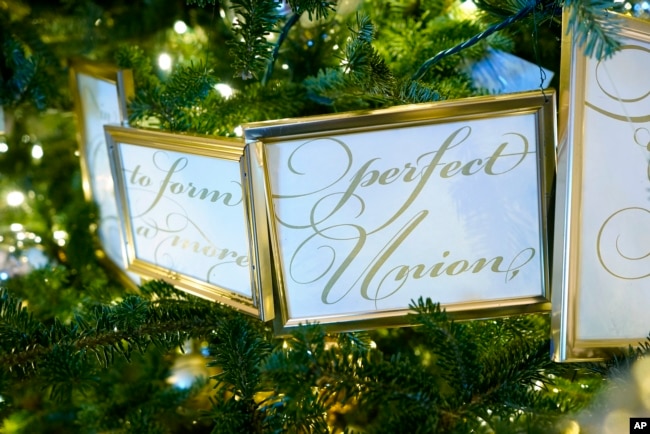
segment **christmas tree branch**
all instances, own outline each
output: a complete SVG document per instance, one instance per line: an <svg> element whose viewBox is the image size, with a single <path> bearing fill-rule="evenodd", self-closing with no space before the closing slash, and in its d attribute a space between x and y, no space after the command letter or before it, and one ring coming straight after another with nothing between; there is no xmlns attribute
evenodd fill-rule
<svg viewBox="0 0 650 434"><path fill-rule="evenodd" d="M519 12L492 26L468 40L446 50L440 52L431 58L425 61L411 78L413 80L420 80L429 69L443 58L460 52L476 44L498 31L508 27L517 22L525 18L534 11L538 4L538 0L529 0Z"/></svg>
<svg viewBox="0 0 650 434"><path fill-rule="evenodd" d="M97 306L87 318L78 317L68 325L57 321L50 327L33 319L21 302L3 290L0 299L0 329L4 337L0 364L10 370L19 370L25 373L33 371L60 347L66 347L77 353L93 353L104 367L112 363L116 354L122 355L128 361L134 348L143 353L151 343L163 351L179 347L189 338L210 335L224 317L229 318L237 314L218 305L201 300L179 300L167 299L150 301L134 295L128 296L119 304L108 306Z"/></svg>
<svg viewBox="0 0 650 434"><path fill-rule="evenodd" d="M623 24L615 15L607 12L617 5L616 1L608 0L566 0L565 5L569 11L568 31L572 33L577 40L577 46L584 49L585 56L594 56L598 59L603 59L611 56L620 46L617 36Z"/></svg>

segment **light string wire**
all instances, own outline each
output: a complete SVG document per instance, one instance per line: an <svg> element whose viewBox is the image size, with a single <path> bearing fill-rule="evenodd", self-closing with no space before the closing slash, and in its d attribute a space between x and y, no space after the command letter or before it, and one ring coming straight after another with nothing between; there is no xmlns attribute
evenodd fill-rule
<svg viewBox="0 0 650 434"><path fill-rule="evenodd" d="M531 0L519 12L492 26L466 41L448 49L441 51L431 58L425 61L411 78L413 80L420 80L429 69L443 58L457 53L479 42L498 31L503 29L525 18L534 11L538 4L538 0Z"/></svg>
<svg viewBox="0 0 650 434"><path fill-rule="evenodd" d="M274 69L274 65L277 59L281 45L288 36L289 32L293 26L297 23L300 18L301 14L293 13L286 22L281 31L272 52L271 58L268 64L264 75L261 81L261 83L263 86L267 84L272 74Z"/></svg>
<svg viewBox="0 0 650 434"><path fill-rule="evenodd" d="M545 102L549 101L547 96L544 90L544 83L546 79L546 74L541 64L538 46L539 44L538 26L537 17L537 13L536 8L532 11L533 23L533 53L540 72L540 84L539 86Z"/></svg>

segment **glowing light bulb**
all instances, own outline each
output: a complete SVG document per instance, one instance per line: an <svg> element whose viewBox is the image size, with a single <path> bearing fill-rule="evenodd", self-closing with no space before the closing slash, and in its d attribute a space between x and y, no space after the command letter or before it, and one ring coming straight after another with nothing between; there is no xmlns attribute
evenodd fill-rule
<svg viewBox="0 0 650 434"><path fill-rule="evenodd" d="M237 137L241 137L243 134L243 129L240 124L240 126L235 127L234 131Z"/></svg>
<svg viewBox="0 0 650 434"><path fill-rule="evenodd" d="M5 153L7 152L9 148L6 142L2 141L0 141L0 153Z"/></svg>
<svg viewBox="0 0 650 434"><path fill-rule="evenodd" d="M36 144L32 147L31 154L34 159L41 159L43 156L43 149L41 145L40 144Z"/></svg>
<svg viewBox="0 0 650 434"><path fill-rule="evenodd" d="M170 55L166 53L161 53L158 58L158 65L163 71L167 71L171 70L172 64L172 59Z"/></svg>
<svg viewBox="0 0 650 434"><path fill-rule="evenodd" d="M59 246L64 246L66 242L66 239L68 235L66 231L62 230L57 230L53 232L53 237Z"/></svg>
<svg viewBox="0 0 650 434"><path fill-rule="evenodd" d="M15 207L20 205L24 202L25 198L24 194L22 192L18 191L13 191L9 193L8 192L6 199L9 206Z"/></svg>
<svg viewBox="0 0 650 434"><path fill-rule="evenodd" d="M230 98L233 94L233 89L228 85L224 83L219 83L214 86L214 87L221 95L223 97L226 99Z"/></svg>
<svg viewBox="0 0 650 434"><path fill-rule="evenodd" d="M476 4L472 1L471 0L467 0L462 2L460 6L463 11L468 14L472 14L476 12L477 8Z"/></svg>
<svg viewBox="0 0 650 434"><path fill-rule="evenodd" d="M188 27L187 26L183 21L180 20L175 22L173 27L175 32L179 34L183 34L187 31Z"/></svg>
<svg viewBox="0 0 650 434"><path fill-rule="evenodd" d="M14 232L19 232L23 230L23 225L19 223L12 223L10 226L10 230Z"/></svg>

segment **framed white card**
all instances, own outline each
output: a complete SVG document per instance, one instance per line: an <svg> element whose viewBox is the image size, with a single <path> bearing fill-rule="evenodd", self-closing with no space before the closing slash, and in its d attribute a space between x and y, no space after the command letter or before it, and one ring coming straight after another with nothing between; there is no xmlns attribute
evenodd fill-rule
<svg viewBox="0 0 650 434"><path fill-rule="evenodd" d="M125 285L133 287L140 283L139 277L135 274L126 271L126 253L121 233L116 199L103 126L107 124L127 123L127 101L134 95L134 85L131 71L84 59L72 59L69 65L69 74L77 121L77 134L80 147L80 159L84 193L87 200L96 203L98 210L97 244L96 253L105 265L112 269Z"/></svg>
<svg viewBox="0 0 650 434"><path fill-rule="evenodd" d="M613 352L644 341L650 331L650 316L647 312L650 301L650 84L645 73L650 67L650 23L622 16L612 17L624 21L620 39L622 46L612 57L601 60L586 57L576 45L573 34L568 33L563 43L561 117L562 145L558 153L558 174L553 271L553 321L554 359L558 361L573 361L603 359ZM567 16L565 11L564 22L566 31Z"/></svg>
<svg viewBox="0 0 650 434"><path fill-rule="evenodd" d="M249 236L250 207L242 182L244 144L242 140L172 133L116 126L104 126L110 154L127 253L128 270L150 279L162 279L191 294L226 304L242 312L265 319L273 315L265 313L262 301L259 270L264 268L264 252L260 253L255 242ZM272 302L265 304L272 310Z"/></svg>
<svg viewBox="0 0 650 434"><path fill-rule="evenodd" d="M555 102L553 90L398 107L383 110L257 123L243 126L251 157L256 159L266 188L264 197L254 197L254 203L266 203L270 224L276 295L276 330L281 334L302 323L318 322L335 331L408 324L409 305L420 297L429 297L458 318L476 318L550 310L547 282L546 209L555 166Z"/></svg>

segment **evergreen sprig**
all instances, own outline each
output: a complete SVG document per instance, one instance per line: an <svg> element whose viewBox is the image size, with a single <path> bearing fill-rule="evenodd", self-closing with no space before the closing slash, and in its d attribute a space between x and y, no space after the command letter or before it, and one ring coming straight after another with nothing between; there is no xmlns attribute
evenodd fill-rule
<svg viewBox="0 0 650 434"><path fill-rule="evenodd" d="M211 378L216 380L217 395L214 399L210 416L218 428L214 431L226 433L236 429L240 432L261 432L264 415L257 410L257 394L262 391L261 380L261 365L272 349L268 334L264 333L260 327L256 328L251 326L250 322L242 318L237 318L217 323L212 338L212 344L210 348L213 356L209 365L217 368L221 371Z"/></svg>
<svg viewBox="0 0 650 434"><path fill-rule="evenodd" d="M287 2L290 6L293 12L298 15L301 15L307 12L309 20L318 20L327 17L329 13L335 10L337 2L332 0L288 0Z"/></svg>
<svg viewBox="0 0 650 434"><path fill-rule="evenodd" d="M0 10L0 48L3 59L0 64L0 105L10 107L18 106L25 103L31 104L39 110L43 110L54 102L58 95L58 91L54 85L58 80L52 74L52 69L48 64L46 52L36 50L43 48L41 43L36 47L29 47L11 31L14 27L4 13Z"/></svg>
<svg viewBox="0 0 650 434"><path fill-rule="evenodd" d="M192 131L196 118L202 113L201 104L210 94L215 92L213 87L216 82L210 70L202 64L196 65L192 64L188 66L180 65L174 70L166 81L157 83L150 78L143 86L137 88L135 97L129 106L130 113L129 118L131 122L148 124L153 122L158 123L159 128L172 132Z"/></svg>
<svg viewBox="0 0 650 434"><path fill-rule="evenodd" d="M73 368L67 363L80 364L89 363L91 356L105 368L114 363L117 355L129 361L134 352L144 353L152 344L163 352L178 347L191 337L209 336L220 319L226 318L231 319L234 313L216 304L189 296L183 297L146 299L139 295L128 295L121 302L110 305L96 305L84 314L80 314L66 324L56 320L50 325L36 320L16 297L11 296L5 288L0 293L0 330L3 334L0 356L0 365L11 371L31 376L42 368L51 370L55 374L67 366L71 373ZM159 282L153 285L166 285Z"/></svg>
<svg viewBox="0 0 650 434"><path fill-rule="evenodd" d="M320 71L317 77L305 79L305 85L311 98L319 103L337 106L339 110L348 108L350 105L356 108L362 108L372 102L384 105L391 100L396 83L395 79L386 63L372 45L375 32L374 26L367 15L357 14L356 26L350 29L351 35L344 49L344 57L339 68L329 68L324 71Z"/></svg>
<svg viewBox="0 0 650 434"><path fill-rule="evenodd" d="M232 30L235 35L235 41L229 41L231 49L230 53L233 59L234 76L245 80L261 78L269 63L272 59L273 44L266 39L275 29L276 24L281 18L278 12L277 5L274 1L262 0L232 0L231 7L237 17L232 26Z"/></svg>
<svg viewBox="0 0 650 434"><path fill-rule="evenodd" d="M466 35L469 31L453 27L451 22L442 21L431 25L431 30L425 30L421 24L414 24L405 31L407 35L389 27L382 32L383 41L376 41L376 28L367 15L357 15L356 27L350 29L351 35L344 49L345 56L339 68L329 68L319 71L318 76L307 78L304 83L310 98L319 103L333 106L337 111L436 101L473 95L478 92L471 87L470 79L459 71L460 60L454 60L434 73L429 73L425 79L415 80L408 77L409 71L408 66L413 67L413 59L434 48L436 44L450 45L449 37L456 37L454 31ZM408 35L420 41L425 41L422 51L410 44ZM395 74L388 64L404 69L399 76ZM480 57L480 52L468 52L469 57ZM374 47L374 42L383 47L381 51ZM384 59L391 59L390 63Z"/></svg>
<svg viewBox="0 0 650 434"><path fill-rule="evenodd" d="M565 0L565 6L569 11L568 31L574 33L577 46L583 49L586 56L594 56L598 59L604 59L613 55L620 47L619 35L622 27L622 21L610 11L616 6L616 2L612 0Z"/></svg>

